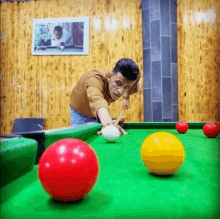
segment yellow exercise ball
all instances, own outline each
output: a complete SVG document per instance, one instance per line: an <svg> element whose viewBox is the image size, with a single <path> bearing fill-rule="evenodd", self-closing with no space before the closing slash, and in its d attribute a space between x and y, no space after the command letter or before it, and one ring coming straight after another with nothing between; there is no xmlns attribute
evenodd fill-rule
<svg viewBox="0 0 220 219"><path fill-rule="evenodd" d="M180 140L177 137L170 133L166 132L156 132L147 137L144 141L141 147L141 157L145 165L150 171L151 172L156 175L171 175L178 170L179 170L183 163L185 158L185 152L184 147Z"/></svg>

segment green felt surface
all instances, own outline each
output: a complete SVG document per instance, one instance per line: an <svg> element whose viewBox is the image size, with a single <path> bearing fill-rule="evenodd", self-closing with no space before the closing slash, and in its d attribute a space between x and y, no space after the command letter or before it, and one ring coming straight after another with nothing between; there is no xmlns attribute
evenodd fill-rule
<svg viewBox="0 0 220 219"><path fill-rule="evenodd" d="M1 187L5 185L15 179L31 170L32 170L36 156L37 152L37 142L34 140L21 137L20 137L16 139L11 139L7 141L6 140L1 142L0 147L0 157L1 175L0 184L1 182Z"/></svg>
<svg viewBox="0 0 220 219"><path fill-rule="evenodd" d="M75 138L83 140L85 140L85 141L96 134L101 128L101 124L99 123L95 124L87 125L84 126L80 126L76 128L74 128L58 130L50 132L50 131L45 133L45 143L44 141L45 148L49 147L51 144L61 139L68 138Z"/></svg>
<svg viewBox="0 0 220 219"><path fill-rule="evenodd" d="M182 167L175 175L166 177L158 177L150 174L142 162L140 155L141 144L148 135L157 131L154 129L141 129L127 129L127 135L121 136L117 143L106 143L102 136L93 135L87 141L95 150L100 163L100 173L96 184L93 189L83 200L76 202L64 203L56 201L50 198L42 188L37 177L37 166L30 172L2 188L1 193L1 218L5 219L24 218L86 218L90 219L93 218L127 218L131 219L135 218L170 219L186 219L190 217L194 219L208 219L216 218L219 213L219 185L220 177L219 173L220 167L220 135L216 138L212 139L206 138L203 134L201 129L191 129L185 134L179 134L173 129L163 129L177 136L182 142L185 148L186 154L186 158Z"/></svg>

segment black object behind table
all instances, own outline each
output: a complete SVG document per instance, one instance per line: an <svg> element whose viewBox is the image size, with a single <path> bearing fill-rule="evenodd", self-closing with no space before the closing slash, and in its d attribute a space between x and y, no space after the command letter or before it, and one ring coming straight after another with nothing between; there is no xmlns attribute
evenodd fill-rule
<svg viewBox="0 0 220 219"><path fill-rule="evenodd" d="M38 145L37 153L36 157L35 164L38 164L39 162L39 160L45 149L44 140L45 138L44 131L37 131L33 132L24 132L13 134L3 135L0 137L7 139L17 138L22 136L26 138L32 139L37 141Z"/></svg>
<svg viewBox="0 0 220 219"><path fill-rule="evenodd" d="M19 118L15 119L13 124L12 133L16 134L19 133L24 133L31 132L42 131L42 130L44 127L44 118Z"/></svg>

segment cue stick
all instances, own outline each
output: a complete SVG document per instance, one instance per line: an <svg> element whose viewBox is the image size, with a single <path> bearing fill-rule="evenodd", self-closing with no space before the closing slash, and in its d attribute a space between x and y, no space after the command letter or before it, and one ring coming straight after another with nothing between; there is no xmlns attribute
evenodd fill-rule
<svg viewBox="0 0 220 219"><path fill-rule="evenodd" d="M119 124L118 123L121 119L126 109L123 109L121 112L121 113L116 121L114 125L115 127Z"/></svg>
<svg viewBox="0 0 220 219"><path fill-rule="evenodd" d="M43 132L43 127L39 124L38 125L42 130Z"/></svg>

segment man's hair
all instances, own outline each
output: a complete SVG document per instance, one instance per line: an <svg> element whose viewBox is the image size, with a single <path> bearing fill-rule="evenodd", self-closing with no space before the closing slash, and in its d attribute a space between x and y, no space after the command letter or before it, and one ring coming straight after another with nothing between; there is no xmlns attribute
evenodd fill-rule
<svg viewBox="0 0 220 219"><path fill-rule="evenodd" d="M54 33L55 31L55 30L61 32L62 32L62 27L61 26L57 26L54 28Z"/></svg>
<svg viewBox="0 0 220 219"><path fill-rule="evenodd" d="M132 60L127 58L123 58L119 60L116 64L113 70L113 74L117 74L118 72L122 74L125 78L131 81L132 81L136 80L139 74L139 69L135 62Z"/></svg>

